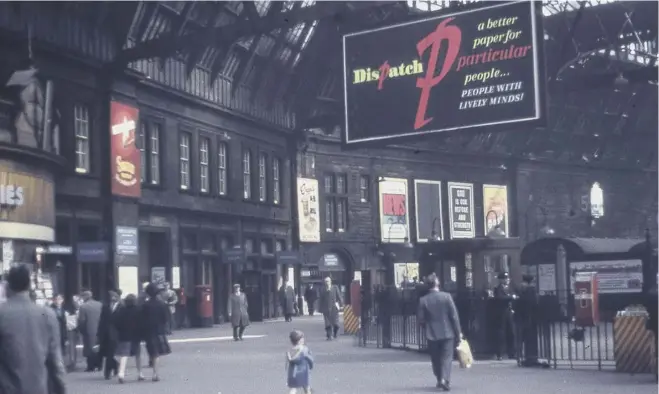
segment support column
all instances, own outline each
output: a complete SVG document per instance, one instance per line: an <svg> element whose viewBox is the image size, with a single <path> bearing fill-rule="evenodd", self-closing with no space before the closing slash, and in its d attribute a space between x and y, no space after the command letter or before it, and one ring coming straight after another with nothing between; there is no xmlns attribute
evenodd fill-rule
<svg viewBox="0 0 659 394"><path fill-rule="evenodd" d="M140 174L140 159L136 133L139 120L139 113L134 99L135 94L133 85L114 80L115 74L110 70L103 70L98 75L101 87L101 93L98 108L100 151L100 165L101 191L103 210L103 219L101 239L110 245L109 261L106 266L104 280L101 284L99 298L107 301L109 289L121 289L124 295L131 293L138 294L140 290L138 270L139 264L139 245L138 234L139 220L138 199L141 193Z"/></svg>
<svg viewBox="0 0 659 394"><path fill-rule="evenodd" d="M298 203L298 188L297 184L298 170L298 144L297 135L303 135L304 131L300 130L296 130L291 138L289 138L288 149L290 160L289 168L290 188L291 193L290 197L291 237L291 249L300 252L301 246L299 232ZM296 267L295 290L298 295L297 302L299 311L304 310L303 290L301 284L301 272L300 267Z"/></svg>

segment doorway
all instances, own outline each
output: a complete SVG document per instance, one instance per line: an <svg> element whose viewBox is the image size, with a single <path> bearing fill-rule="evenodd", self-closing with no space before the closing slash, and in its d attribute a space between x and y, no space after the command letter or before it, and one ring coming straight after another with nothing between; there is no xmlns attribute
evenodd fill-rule
<svg viewBox="0 0 659 394"><path fill-rule="evenodd" d="M248 303L248 313L250 321L257 322L263 321L262 289L261 288L261 273L258 271L243 271L243 287Z"/></svg>
<svg viewBox="0 0 659 394"><path fill-rule="evenodd" d="M107 264L91 263L78 263L78 277L80 278L79 287L80 290L88 290L92 292L93 298L99 300L103 299L108 280ZM99 241L100 237L100 224L81 224L79 223L77 227L77 242L92 242Z"/></svg>
<svg viewBox="0 0 659 394"><path fill-rule="evenodd" d="M146 251L140 259L140 266L148 268L146 272L140 272L140 276L147 281L168 281L171 285L171 258L170 260L171 251L168 240L168 233L164 231L144 231L140 233L140 237L144 237L144 244L146 247Z"/></svg>

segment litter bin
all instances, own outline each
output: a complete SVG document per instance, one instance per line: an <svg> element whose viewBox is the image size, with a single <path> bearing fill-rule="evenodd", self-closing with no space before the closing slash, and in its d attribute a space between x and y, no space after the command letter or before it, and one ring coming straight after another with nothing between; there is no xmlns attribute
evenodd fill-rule
<svg viewBox="0 0 659 394"><path fill-rule="evenodd" d="M199 319L199 327L213 327L213 299L212 290L211 286L205 285L197 285L196 288L197 310L197 314Z"/></svg>
<svg viewBox="0 0 659 394"><path fill-rule="evenodd" d="M650 373L654 371L653 340L653 336L652 332L646 329L646 320L648 316L647 312L644 307L634 306L618 312L614 321L613 331L614 337L614 354L616 371L636 374L639 373Z"/></svg>

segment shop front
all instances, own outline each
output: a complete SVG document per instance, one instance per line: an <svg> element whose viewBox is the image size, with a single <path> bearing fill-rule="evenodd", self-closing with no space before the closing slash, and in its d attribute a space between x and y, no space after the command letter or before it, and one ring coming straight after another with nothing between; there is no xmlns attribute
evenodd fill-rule
<svg viewBox="0 0 659 394"><path fill-rule="evenodd" d="M25 263L34 264L36 260L36 251L38 247L55 242L55 194L53 174L43 169L38 166L0 158L0 238L2 242L2 272L6 272L13 263ZM0 156L4 152L0 148Z"/></svg>

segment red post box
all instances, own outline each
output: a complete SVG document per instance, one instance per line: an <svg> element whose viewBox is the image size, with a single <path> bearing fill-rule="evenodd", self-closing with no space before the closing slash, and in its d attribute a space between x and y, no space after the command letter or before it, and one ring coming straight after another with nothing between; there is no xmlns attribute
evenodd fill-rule
<svg viewBox="0 0 659 394"><path fill-rule="evenodd" d="M351 305L354 315L358 317L361 316L361 287L359 281L356 280L351 283L350 289L351 297Z"/></svg>
<svg viewBox="0 0 659 394"><path fill-rule="evenodd" d="M577 272L575 278L574 290L575 308L575 321L578 326L584 327L597 325L599 320L598 285L597 272Z"/></svg>
<svg viewBox="0 0 659 394"><path fill-rule="evenodd" d="M205 285L197 285L195 289L196 290L197 308L197 312L199 319L199 323L201 327L213 327L213 301L212 290L211 286Z"/></svg>

